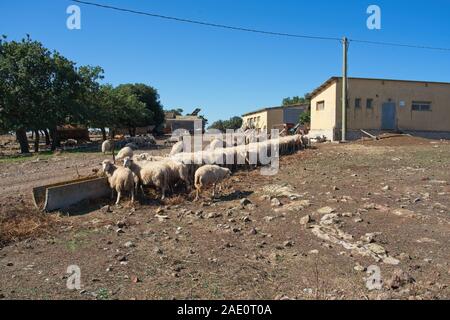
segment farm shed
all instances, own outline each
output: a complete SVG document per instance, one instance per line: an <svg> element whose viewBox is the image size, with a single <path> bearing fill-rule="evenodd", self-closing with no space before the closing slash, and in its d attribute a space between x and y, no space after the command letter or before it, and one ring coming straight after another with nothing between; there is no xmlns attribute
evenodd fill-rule
<svg viewBox="0 0 450 320"><path fill-rule="evenodd" d="M306 111L308 111L309 105L305 104L299 104L297 105L283 106L267 108L261 109L253 112L247 113L242 116L243 120L243 126L248 128L255 129L269 133L271 129L278 128L286 124L296 125L299 121L300 114Z"/></svg>
<svg viewBox="0 0 450 320"><path fill-rule="evenodd" d="M398 80L359 78L348 78L347 124L347 140L359 139L362 134L361 129L376 134L383 132L403 132L430 138L450 139L450 83L421 81ZM341 140L342 108L342 77L332 77L311 93L311 135L324 135L331 141Z"/></svg>

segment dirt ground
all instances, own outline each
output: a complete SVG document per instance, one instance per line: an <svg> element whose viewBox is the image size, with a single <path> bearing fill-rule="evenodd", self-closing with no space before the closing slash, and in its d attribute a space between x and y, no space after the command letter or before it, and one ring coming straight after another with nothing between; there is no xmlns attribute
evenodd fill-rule
<svg viewBox="0 0 450 320"><path fill-rule="evenodd" d="M87 204L91 212L82 214L76 211L47 214L39 213L31 206L31 187L77 176L90 173L105 157L98 153L78 153L0 162L0 298L7 299L328 299L450 299L450 142L396 137L379 141L356 142L342 145L324 144L282 158L278 176L261 176L259 170L237 172L224 184L219 198L212 202L206 194L203 202L193 203L191 195L173 195L164 204L154 200L142 200L133 207L126 203L116 208L109 199ZM81 269L81 290L69 290L66 285L69 275L66 268L75 264ZM368 277L380 288L367 287ZM366 270L377 270L371 277Z"/></svg>

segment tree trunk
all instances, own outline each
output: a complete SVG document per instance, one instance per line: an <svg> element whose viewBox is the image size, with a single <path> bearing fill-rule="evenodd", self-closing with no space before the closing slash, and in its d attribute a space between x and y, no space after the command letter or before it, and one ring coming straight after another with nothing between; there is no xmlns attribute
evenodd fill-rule
<svg viewBox="0 0 450 320"><path fill-rule="evenodd" d="M52 136L51 149L53 151L55 151L57 147L58 148L61 147L59 134L58 134L56 126L55 128L50 129L50 135Z"/></svg>
<svg viewBox="0 0 450 320"><path fill-rule="evenodd" d="M16 131L16 137L20 145L21 153L29 153L29 149L28 140L26 133L26 130L22 128Z"/></svg>
<svg viewBox="0 0 450 320"><path fill-rule="evenodd" d="M45 137L45 141L47 142L45 142L47 146L50 145L51 141L50 140L50 136L48 130L49 129L45 129L43 130Z"/></svg>
<svg viewBox="0 0 450 320"><path fill-rule="evenodd" d="M107 140L106 131L106 129L105 128L101 128L102 135L103 141Z"/></svg>
<svg viewBox="0 0 450 320"><path fill-rule="evenodd" d="M115 130L111 128L110 128L109 132L110 136L110 139L114 139L115 134Z"/></svg>
<svg viewBox="0 0 450 320"><path fill-rule="evenodd" d="M34 152L37 153L39 152L39 148L40 136L39 130L35 130L34 133L35 137L34 146Z"/></svg>

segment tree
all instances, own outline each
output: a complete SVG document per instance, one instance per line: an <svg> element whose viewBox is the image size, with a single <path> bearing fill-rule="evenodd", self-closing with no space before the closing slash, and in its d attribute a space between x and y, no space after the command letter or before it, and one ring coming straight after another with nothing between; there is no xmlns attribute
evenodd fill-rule
<svg viewBox="0 0 450 320"><path fill-rule="evenodd" d="M177 109L165 110L166 113L173 113L178 116L181 116L184 111L182 108L175 108Z"/></svg>
<svg viewBox="0 0 450 320"><path fill-rule="evenodd" d="M14 41L8 42L4 36L0 43L0 129L8 131L15 131L23 154L29 152L28 141L26 132L31 129L35 134L35 151L38 152L39 142L39 131L49 129L52 140L52 147L53 151L59 144L59 139L57 133L57 126L67 123L85 123L89 116L88 98L91 91L96 89L96 81L100 75L100 68L83 67L78 70L74 63L55 51L51 52L40 43L28 37L19 42Z"/></svg>
<svg viewBox="0 0 450 320"><path fill-rule="evenodd" d="M306 111L301 113L299 119L299 123L302 125L306 125L311 123L311 116L310 111Z"/></svg>
<svg viewBox="0 0 450 320"><path fill-rule="evenodd" d="M117 86L117 90L122 92L128 96L133 95L137 97L140 102L144 103L149 112L150 117L146 123L141 123L142 126L154 125L157 127L163 123L165 118L163 108L161 104L159 99L159 95L156 89L150 86L143 84L137 83L139 84L125 84Z"/></svg>
<svg viewBox="0 0 450 320"><path fill-rule="evenodd" d="M310 94L306 93L303 97L295 96L291 98L291 97L284 98L282 102L283 106L286 106L300 104L310 104Z"/></svg>
<svg viewBox="0 0 450 320"><path fill-rule="evenodd" d="M236 116L226 120L219 120L213 123L208 129L216 129L221 131L224 132L228 129L236 130L242 127L242 118Z"/></svg>

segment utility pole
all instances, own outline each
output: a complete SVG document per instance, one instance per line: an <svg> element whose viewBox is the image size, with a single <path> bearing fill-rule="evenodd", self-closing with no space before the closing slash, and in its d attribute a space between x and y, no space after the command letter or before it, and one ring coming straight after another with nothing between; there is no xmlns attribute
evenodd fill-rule
<svg viewBox="0 0 450 320"><path fill-rule="evenodd" d="M341 126L342 130L341 135L341 141L344 142L346 141L347 119L346 121L347 105L347 85L348 81L347 74L348 52L348 40L345 36L342 41L343 45L343 65L342 88L342 122Z"/></svg>

